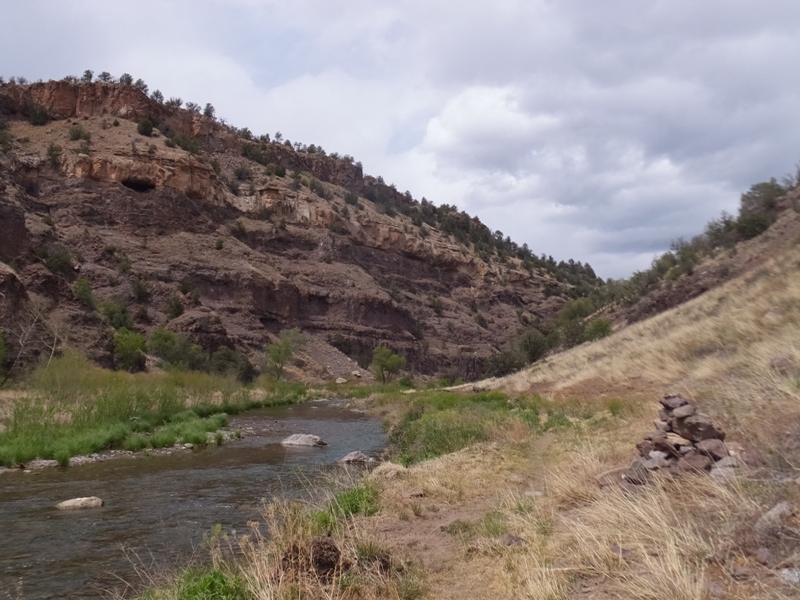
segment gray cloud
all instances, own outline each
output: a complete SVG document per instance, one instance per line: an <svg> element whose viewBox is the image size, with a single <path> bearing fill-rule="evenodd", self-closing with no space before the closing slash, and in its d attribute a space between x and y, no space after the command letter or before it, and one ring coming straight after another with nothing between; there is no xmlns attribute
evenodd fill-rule
<svg viewBox="0 0 800 600"><path fill-rule="evenodd" d="M455 204L539 253L591 262L601 276L623 276L645 267L674 237L694 235L721 210L736 210L739 193L755 182L790 171L800 152L800 122L796 117L800 85L792 75L799 50L800 5L788 0L753 2L745 0L671 1L499 0L489 9L485 3L410 0L399 5L356 0L334 3L317 0L154 1L124 2L33 0L4 7L4 35L0 42L0 74L47 79L92 68L143 77L153 88L197 102L213 102L219 115L259 133L281 130L287 137L355 156L367 169L419 197Z"/></svg>

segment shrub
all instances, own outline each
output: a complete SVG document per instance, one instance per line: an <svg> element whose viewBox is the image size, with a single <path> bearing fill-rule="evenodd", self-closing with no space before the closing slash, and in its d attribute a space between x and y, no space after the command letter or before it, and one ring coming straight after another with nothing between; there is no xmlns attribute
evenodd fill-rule
<svg viewBox="0 0 800 600"><path fill-rule="evenodd" d="M475 318L476 323L481 327L485 329L488 329L488 323L484 316L481 314L477 314Z"/></svg>
<svg viewBox="0 0 800 600"><path fill-rule="evenodd" d="M586 328L584 334L584 339L587 341L592 341L606 337L612 333L612 325L610 320L599 318L592 321Z"/></svg>
<svg viewBox="0 0 800 600"><path fill-rule="evenodd" d="M33 105L30 110L29 121L32 125L37 126L42 126L48 123L50 119L50 117L45 107L38 105Z"/></svg>
<svg viewBox="0 0 800 600"><path fill-rule="evenodd" d="M487 377L501 377L517 371L523 368L525 364L522 353L516 350L500 352L491 355L486 359L483 375Z"/></svg>
<svg viewBox="0 0 800 600"><path fill-rule="evenodd" d="M65 274L71 272L73 268L72 258L69 252L65 247L58 245L54 245L45 248L38 253L43 255L45 266L54 273L60 273Z"/></svg>
<svg viewBox="0 0 800 600"><path fill-rule="evenodd" d="M217 239L215 245L215 249L218 250L222 250L224 246L224 243L222 239Z"/></svg>
<svg viewBox="0 0 800 600"><path fill-rule="evenodd" d="M141 302L146 302L149 298L149 290L148 286L146 282L140 279L134 279L131 283L131 290L134 300Z"/></svg>
<svg viewBox="0 0 800 600"><path fill-rule="evenodd" d="M138 123L137 128L138 133L143 136L147 137L151 137L153 132L154 126L151 120L147 118L145 118Z"/></svg>
<svg viewBox="0 0 800 600"><path fill-rule="evenodd" d="M234 169L233 173L236 178L241 181L248 180L252 179L252 171L248 167L244 166L239 166Z"/></svg>
<svg viewBox="0 0 800 600"><path fill-rule="evenodd" d="M735 225L736 233L745 240L753 238L767 230L771 226L772 220L768 214L749 214L740 216L737 220Z"/></svg>
<svg viewBox="0 0 800 600"><path fill-rule="evenodd" d="M180 298L176 295L172 295L168 300L166 312L169 319L174 319L182 315L184 311L183 303Z"/></svg>
<svg viewBox="0 0 800 600"><path fill-rule="evenodd" d="M255 376L255 370L250 362L244 354L235 350L222 346L215 351L211 356L208 363L208 370L212 373L222 375L234 374L239 381L246 384L251 382Z"/></svg>
<svg viewBox="0 0 800 600"><path fill-rule="evenodd" d="M294 329L280 331L279 340L277 344L269 344L266 349L267 361L268 367L272 372L276 379L280 380L285 364L292 356L295 350L301 347L305 344L305 339L299 331L299 329Z"/></svg>
<svg viewBox="0 0 800 600"><path fill-rule="evenodd" d="M83 305L93 309L95 306L95 300L93 293L91 282L84 278L78 278L73 284L72 289L75 299Z"/></svg>
<svg viewBox="0 0 800 600"><path fill-rule="evenodd" d="M525 331L517 340L517 346L528 364L535 362L542 358L546 354L549 349L549 345L546 338L538 329L530 328Z"/></svg>
<svg viewBox="0 0 800 600"><path fill-rule="evenodd" d="M345 203L354 206L358 203L358 196L352 192L349 191L345 194L344 199Z"/></svg>
<svg viewBox="0 0 800 600"><path fill-rule="evenodd" d="M172 366L183 369L196 370L203 370L207 368L207 357L200 346L192 343L182 335L160 327L153 332L147 345L150 352Z"/></svg>
<svg viewBox="0 0 800 600"><path fill-rule="evenodd" d="M69 130L69 137L70 141L78 141L80 140L91 141L91 136L89 132L81 125L76 123L71 126Z"/></svg>
<svg viewBox="0 0 800 600"><path fill-rule="evenodd" d="M132 327L132 323L127 308L113 301L107 301L101 304L101 313L115 329L128 329Z"/></svg>
<svg viewBox="0 0 800 600"><path fill-rule="evenodd" d="M126 328L121 328L117 333L115 337L115 355L118 367L123 370L131 372L136 372L144 369L146 358L145 356L146 348L145 340L143 336L135 332L130 331Z"/></svg>
<svg viewBox="0 0 800 600"><path fill-rule="evenodd" d="M60 161L62 149L61 147L53 143L50 143L47 149L47 157L48 163L53 169L58 168Z"/></svg>
<svg viewBox="0 0 800 600"><path fill-rule="evenodd" d="M374 349L372 360L370 366L373 372L379 379L383 385L389 384L394 377L405 365L406 359L394 353L387 346L379 346Z"/></svg>

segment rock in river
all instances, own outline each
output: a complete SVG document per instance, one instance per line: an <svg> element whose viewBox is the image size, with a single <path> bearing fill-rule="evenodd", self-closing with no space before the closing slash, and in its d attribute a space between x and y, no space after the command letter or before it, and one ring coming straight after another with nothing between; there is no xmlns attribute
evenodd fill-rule
<svg viewBox="0 0 800 600"><path fill-rule="evenodd" d="M80 498L76 498L64 501L56 505L56 508L60 510L74 510L92 508L98 508L102 507L104 503L103 500L97 497L82 497Z"/></svg>
<svg viewBox="0 0 800 600"><path fill-rule="evenodd" d="M284 445L311 446L324 446L328 444L319 436L308 434L294 434L284 439L281 443Z"/></svg>
<svg viewBox="0 0 800 600"><path fill-rule="evenodd" d="M353 451L338 461L345 464L360 463L365 463L374 462L374 459L359 451Z"/></svg>

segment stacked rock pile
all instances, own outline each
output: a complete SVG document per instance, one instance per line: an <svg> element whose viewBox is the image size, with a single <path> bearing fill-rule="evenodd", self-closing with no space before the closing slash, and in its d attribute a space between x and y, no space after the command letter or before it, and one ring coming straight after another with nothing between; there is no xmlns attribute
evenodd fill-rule
<svg viewBox="0 0 800 600"><path fill-rule="evenodd" d="M668 395L659 401L662 406L658 419L654 421L656 431L646 436L637 446L639 456L624 475L624 479L633 484L645 484L651 477L653 472L664 472L677 475L683 472L714 471L713 475L728 474L732 468L736 466L736 458L730 455L725 443L725 432L715 424L709 416L698 412L695 405L689 400L679 395Z"/></svg>

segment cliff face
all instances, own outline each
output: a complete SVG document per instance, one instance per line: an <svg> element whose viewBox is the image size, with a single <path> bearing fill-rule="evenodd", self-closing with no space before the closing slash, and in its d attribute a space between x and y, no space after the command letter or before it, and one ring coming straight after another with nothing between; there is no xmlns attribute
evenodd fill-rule
<svg viewBox="0 0 800 600"><path fill-rule="evenodd" d="M241 138L234 130L198 114L156 103L134 88L116 85L54 83L0 86L0 115L12 140L9 151L0 155L0 286L14 292L0 303L0 324L13 338L14 318L36 299L60 329L59 344L77 345L103 364L113 364L113 329L95 311L75 300L71 287L77 278L89 279L98 303L111 301L126 308L136 329L147 335L160 325L183 332L210 352L221 346L245 350L255 363L267 342L283 328L299 327L313 340L308 356L334 356L337 349L364 365L380 342L405 355L412 370L472 378L480 376L483 359L515 336L524 320L549 317L560 307L566 286L541 269L525 270L515 257L487 262L473 248L415 220L415 211L389 211L367 199L378 187L352 160L297 151L282 143L257 143ZM390 187L379 188L384 198L405 210L409 201ZM45 125L33 126L26 117L42 106L51 119ZM146 117L157 123L153 136L139 135L136 124ZM173 143L182 136L197 143L190 152ZM316 372L333 376L339 367L320 363ZM184 312L180 318L168 318L177 302Z"/></svg>

